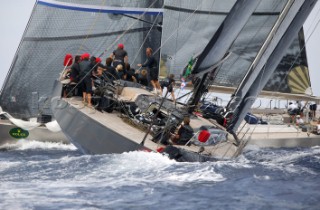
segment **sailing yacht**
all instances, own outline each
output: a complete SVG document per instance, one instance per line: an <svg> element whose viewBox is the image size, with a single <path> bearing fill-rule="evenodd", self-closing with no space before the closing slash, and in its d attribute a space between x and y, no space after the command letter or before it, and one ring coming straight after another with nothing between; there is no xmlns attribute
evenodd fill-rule
<svg viewBox="0 0 320 210"><path fill-rule="evenodd" d="M89 4L82 1L39 0L35 7L26 32L1 94L1 106L7 112L11 113L17 118L29 118L40 115L53 115L67 138L84 153L93 154L119 153L137 150L160 151L179 161L203 161L233 158L240 154L247 142L240 138L237 132L239 126L252 103L268 82L283 57L290 52L289 61L301 55L301 66L304 62L302 54L295 50L292 55L292 47L306 18L312 9L316 1L291 0L275 1L210 1L205 0L199 1L94 1ZM60 77L64 55L68 53L75 55L87 52L103 59L109 56L119 42L123 43L129 55L129 63L134 64L141 63L145 60L144 48L151 47L154 51L154 56L161 62L166 73L174 73L178 76L191 57L197 55L190 74L196 81L189 101L184 104L176 104L162 97L157 96L147 90L129 82L119 81L106 86L106 95L115 108L101 113L83 105L80 97L62 98L62 82L56 79ZM206 91L214 83L225 86L238 87L227 109L234 116L226 121L225 128L213 120L204 118L195 112L195 108ZM186 145L169 145L165 143L169 134L180 125L185 115L190 116L194 135ZM202 126L207 127L213 140L206 143L198 142ZM30 95L22 94L20 89L25 89L27 93L32 93L34 100L30 101ZM22 78L31 78L26 81ZM280 86L274 83L273 87Z"/></svg>

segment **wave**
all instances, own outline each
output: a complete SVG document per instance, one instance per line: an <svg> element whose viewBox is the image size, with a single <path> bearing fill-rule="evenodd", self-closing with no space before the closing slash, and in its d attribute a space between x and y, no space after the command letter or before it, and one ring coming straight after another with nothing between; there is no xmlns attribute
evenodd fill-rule
<svg viewBox="0 0 320 210"><path fill-rule="evenodd" d="M112 182L111 186L118 187L125 185L130 185L131 182L135 186L137 183L145 185L151 184L157 182L162 182L178 185L182 185L186 183L201 182L219 182L225 180L223 176L215 171L214 165L210 164L192 163L180 163L170 159L158 153L136 151L120 154L93 156L79 157L84 159L88 162L89 168L94 167L93 173L87 174L84 171L82 180L90 180L94 181L98 179L105 179L107 184L108 183ZM116 182L114 182L114 177L118 178Z"/></svg>
<svg viewBox="0 0 320 210"><path fill-rule="evenodd" d="M64 180L76 185L83 182L88 183L102 182L109 187L117 187L135 185L148 185L156 183L161 183L177 185L184 185L188 183L220 182L225 180L221 173L217 172L215 168L219 163L180 163L170 159L158 153L137 151L120 154L98 155L82 155L79 153L66 154L48 158L48 154L39 153L28 156L24 155L24 159L13 157L2 158L3 160L0 164L1 181L43 180L42 181L53 179ZM51 151L53 145L49 146ZM17 150L15 152L19 152L22 150ZM61 145L57 148L61 149ZM67 149L72 150L68 146Z"/></svg>
<svg viewBox="0 0 320 210"><path fill-rule="evenodd" d="M320 147L292 149L263 149L255 147L247 148L243 155L233 160L201 163L182 163L171 160L167 157L159 153L138 151L119 154L95 155L83 155L72 145L67 145L60 143L53 143L21 140L13 145L8 145L9 152L1 153L0 173L2 181L41 180L63 180L68 183L78 185L82 183L92 184L99 182L108 187L134 186L139 185L147 186L155 183L169 185L182 186L188 184L216 183L225 181L233 178L232 171L237 171L237 173L242 173L246 176L249 172L255 179L264 180L272 179L271 175L262 173L261 169L270 169L270 171L278 171L297 174L304 173L313 174L319 174L320 168L319 160L320 158Z"/></svg>
<svg viewBox="0 0 320 210"><path fill-rule="evenodd" d="M54 149L63 150L67 150L74 151L78 149L73 145L71 144L66 144L58 142L44 142L33 140L27 140L21 139L23 140L19 140L15 143L8 143L1 145L0 150L4 151L7 150L32 150L36 149L51 150L56 150Z"/></svg>
<svg viewBox="0 0 320 210"><path fill-rule="evenodd" d="M246 150L245 152L239 160L247 164L254 165L258 165L272 169L277 169L289 173L293 173L300 174L304 172L311 174L317 174L320 170L320 166L319 162L320 158L320 147L318 146L308 148L281 149L260 149L254 147Z"/></svg>

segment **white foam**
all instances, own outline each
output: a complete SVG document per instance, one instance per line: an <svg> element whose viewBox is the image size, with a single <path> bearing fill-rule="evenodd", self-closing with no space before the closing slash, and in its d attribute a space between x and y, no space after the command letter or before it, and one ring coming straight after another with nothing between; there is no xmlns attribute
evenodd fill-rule
<svg viewBox="0 0 320 210"><path fill-rule="evenodd" d="M98 167L94 162L95 168L88 173L83 173L73 179L80 181L82 180L88 183L93 183L99 180L99 182L103 181L104 186L115 188L123 186L135 186L139 184L147 185L151 185L155 183L170 183L176 185L182 185L186 183L201 182L220 182L226 180L223 176L215 171L212 163L207 164L195 163L180 163L170 159L158 153L139 152L138 151L121 154L107 155L84 156L78 157L82 163L87 162L89 166L92 162L99 161ZM69 160L62 160L64 161L70 161Z"/></svg>
<svg viewBox="0 0 320 210"><path fill-rule="evenodd" d="M59 125L56 120L49 122L45 124L45 125L48 129L49 130L53 132L57 132L61 131L61 127Z"/></svg>
<svg viewBox="0 0 320 210"><path fill-rule="evenodd" d="M43 142L32 140L28 140L20 139L22 140L18 140L15 144L9 143L11 144L5 144L0 147L3 148L19 150L38 149L54 149L73 150L77 150L77 149L74 145L70 144L65 144L58 142Z"/></svg>
<svg viewBox="0 0 320 210"><path fill-rule="evenodd" d="M18 161L17 162L9 161L2 160L1 162L0 160L0 171L5 171L11 168L12 167L16 167L20 165L22 163Z"/></svg>
<svg viewBox="0 0 320 210"><path fill-rule="evenodd" d="M262 149L260 147L256 145L252 145L248 144L248 146L247 144L243 150L244 152L249 151L259 151Z"/></svg>
<svg viewBox="0 0 320 210"><path fill-rule="evenodd" d="M192 170L187 172L183 170L184 171L172 171L164 176L162 181L170 181L175 183L175 184L179 183L183 184L187 182L190 183L202 181L216 182L220 182L226 180L221 174L215 172L213 168L214 167L206 167L204 168L200 167L194 170L193 172Z"/></svg>
<svg viewBox="0 0 320 210"><path fill-rule="evenodd" d="M271 177L267 175L263 176L259 176L255 174L254 173L254 178L260 180L271 180Z"/></svg>
<svg viewBox="0 0 320 210"><path fill-rule="evenodd" d="M299 173L304 172L312 174L317 174L311 169L295 164L296 160L302 159L306 157L312 156L316 158L320 153L320 147L314 147L310 149L304 149L300 151L285 151L279 150L275 152L276 151L271 151L267 153L259 154L261 153L254 154L254 156L259 156L259 162L255 162L257 163L264 166L269 168L276 169L290 173L296 173L301 174Z"/></svg>

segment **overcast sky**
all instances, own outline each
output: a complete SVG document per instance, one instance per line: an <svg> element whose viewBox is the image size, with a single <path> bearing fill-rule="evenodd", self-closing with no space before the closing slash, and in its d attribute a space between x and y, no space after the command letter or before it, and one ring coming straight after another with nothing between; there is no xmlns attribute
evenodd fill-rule
<svg viewBox="0 0 320 210"><path fill-rule="evenodd" d="M30 16L31 12L36 0L1 0L0 15L0 28L1 32L0 39L0 56L1 60L0 65L0 86L1 88L9 69L15 53L17 49L25 28ZM308 60L311 77L311 82L314 95L320 96L320 69L320 26L319 22L320 16L320 3L318 2L314 9L307 20L305 24L305 34Z"/></svg>

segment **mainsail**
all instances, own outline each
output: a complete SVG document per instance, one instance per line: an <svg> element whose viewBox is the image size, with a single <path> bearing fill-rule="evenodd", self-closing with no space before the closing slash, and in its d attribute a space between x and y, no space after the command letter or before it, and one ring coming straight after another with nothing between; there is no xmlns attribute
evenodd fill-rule
<svg viewBox="0 0 320 210"><path fill-rule="evenodd" d="M38 0L34 8L30 20L4 84L0 98L0 104L3 109L18 118L28 118L36 116L39 114L47 114L51 115L50 104L50 99L54 81L59 75L63 68L63 60L66 53L70 53L74 55L81 54L87 52L97 57L101 57L103 60L111 54L119 42L123 43L129 55L129 61L132 65L143 62L145 58L145 47L151 47L158 50L161 40L161 32L162 12L163 0L137 0L133 1L119 0L95 0L91 1L77 0ZM157 52L156 56L161 55Z"/></svg>
<svg viewBox="0 0 320 210"><path fill-rule="evenodd" d="M162 73L172 73L180 77L182 71L190 59L192 57L201 53L208 43L215 32L216 32L236 1L235 0L229 1L196 0L174 0L176 1L164 0L164 8L163 29L161 54L162 64L161 68L167 71Z"/></svg>

